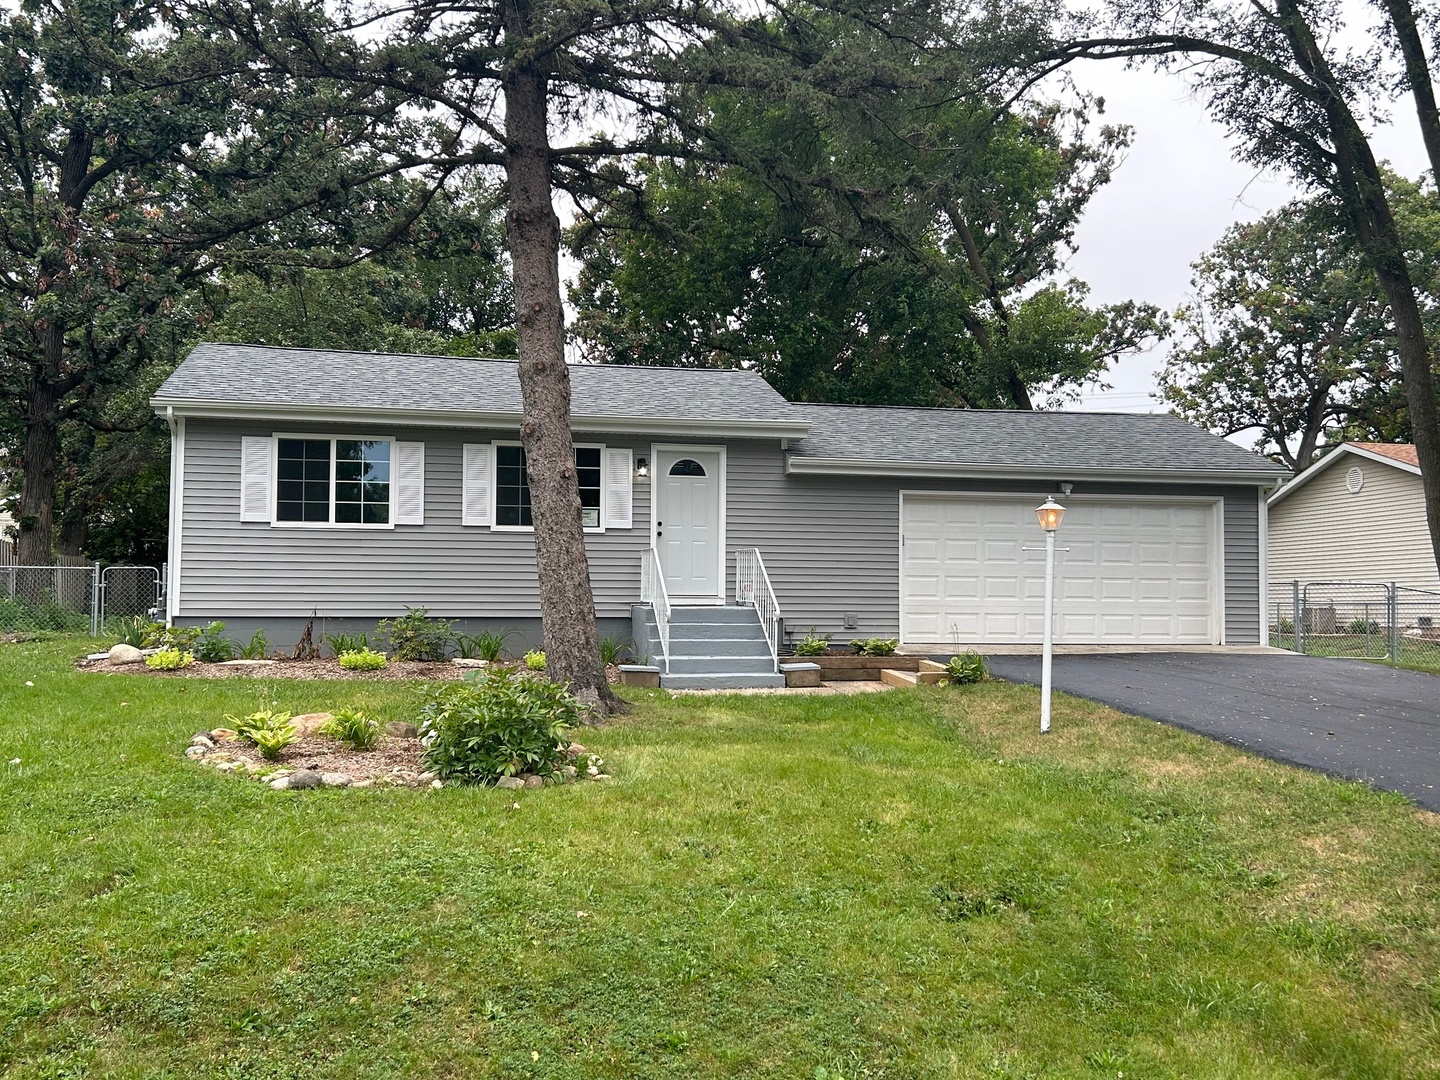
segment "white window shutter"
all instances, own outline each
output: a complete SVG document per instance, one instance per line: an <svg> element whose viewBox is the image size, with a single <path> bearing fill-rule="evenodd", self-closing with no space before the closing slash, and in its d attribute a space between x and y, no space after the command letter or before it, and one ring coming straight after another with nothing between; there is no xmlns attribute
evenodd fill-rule
<svg viewBox="0 0 1440 1080"><path fill-rule="evenodd" d="M633 470L631 449L610 449L605 450L605 528L627 529L632 527L633 497L632 486Z"/></svg>
<svg viewBox="0 0 1440 1080"><path fill-rule="evenodd" d="M491 526L490 490L490 458L492 447L487 444L465 444L463 448L462 509L462 524L468 526Z"/></svg>
<svg viewBox="0 0 1440 1080"><path fill-rule="evenodd" d="M394 444L395 450L395 499L396 510L395 525L424 525L425 479L424 442L398 442Z"/></svg>
<svg viewBox="0 0 1440 1080"><path fill-rule="evenodd" d="M272 489L274 472L272 459L273 439L266 437L242 437L241 456L240 521L272 523L273 517L273 502Z"/></svg>

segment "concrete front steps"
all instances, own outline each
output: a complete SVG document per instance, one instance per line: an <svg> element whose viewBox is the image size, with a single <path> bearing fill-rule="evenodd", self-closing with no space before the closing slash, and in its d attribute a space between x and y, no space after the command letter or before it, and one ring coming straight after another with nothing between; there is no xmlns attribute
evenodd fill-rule
<svg viewBox="0 0 1440 1080"><path fill-rule="evenodd" d="M636 605L631 609L635 642L648 642L648 663L661 666L660 686L670 689L739 689L784 687L786 677L774 670L774 662L755 608L734 606L675 606L671 612L669 669L666 673L658 633L650 605Z"/></svg>

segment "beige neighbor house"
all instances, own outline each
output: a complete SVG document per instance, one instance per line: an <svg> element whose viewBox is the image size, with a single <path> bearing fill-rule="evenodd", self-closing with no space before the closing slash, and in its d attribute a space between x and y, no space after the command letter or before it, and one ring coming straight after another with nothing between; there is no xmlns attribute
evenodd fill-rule
<svg viewBox="0 0 1440 1080"><path fill-rule="evenodd" d="M1274 493L1268 499L1268 568L1270 581L1356 581L1386 583L1427 590L1440 590L1440 579L1427 530L1417 455L1412 444L1344 443Z"/></svg>

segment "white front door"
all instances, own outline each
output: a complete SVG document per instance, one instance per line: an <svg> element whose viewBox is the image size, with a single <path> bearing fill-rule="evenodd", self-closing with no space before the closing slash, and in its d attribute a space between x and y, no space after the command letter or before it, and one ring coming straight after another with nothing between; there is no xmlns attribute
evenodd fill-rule
<svg viewBox="0 0 1440 1080"><path fill-rule="evenodd" d="M720 519L722 494L721 451L681 447L655 450L655 542L668 594L673 602L723 602L722 582L723 544Z"/></svg>
<svg viewBox="0 0 1440 1080"><path fill-rule="evenodd" d="M1215 507L1209 502L1077 498L1071 501L1056 542L1065 550L1057 552L1055 640L1060 643L1131 644L1218 644L1219 568ZM907 643L1039 643L1043 636L1044 540L1033 511L1038 497L906 495L902 505L902 639Z"/></svg>

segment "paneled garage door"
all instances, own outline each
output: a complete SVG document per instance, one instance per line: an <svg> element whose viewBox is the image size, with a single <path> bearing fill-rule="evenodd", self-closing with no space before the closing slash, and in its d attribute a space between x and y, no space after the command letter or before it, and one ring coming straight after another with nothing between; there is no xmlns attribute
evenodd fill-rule
<svg viewBox="0 0 1440 1080"><path fill-rule="evenodd" d="M1058 643L1141 644L1203 644L1220 642L1220 589L1216 510L1212 502L1103 501L1078 498L1066 500L1067 512L1057 540L1057 550L1055 639ZM901 634L905 644L1039 643L1043 635L1044 537L1033 512L1038 498L905 495L902 502Z"/></svg>

